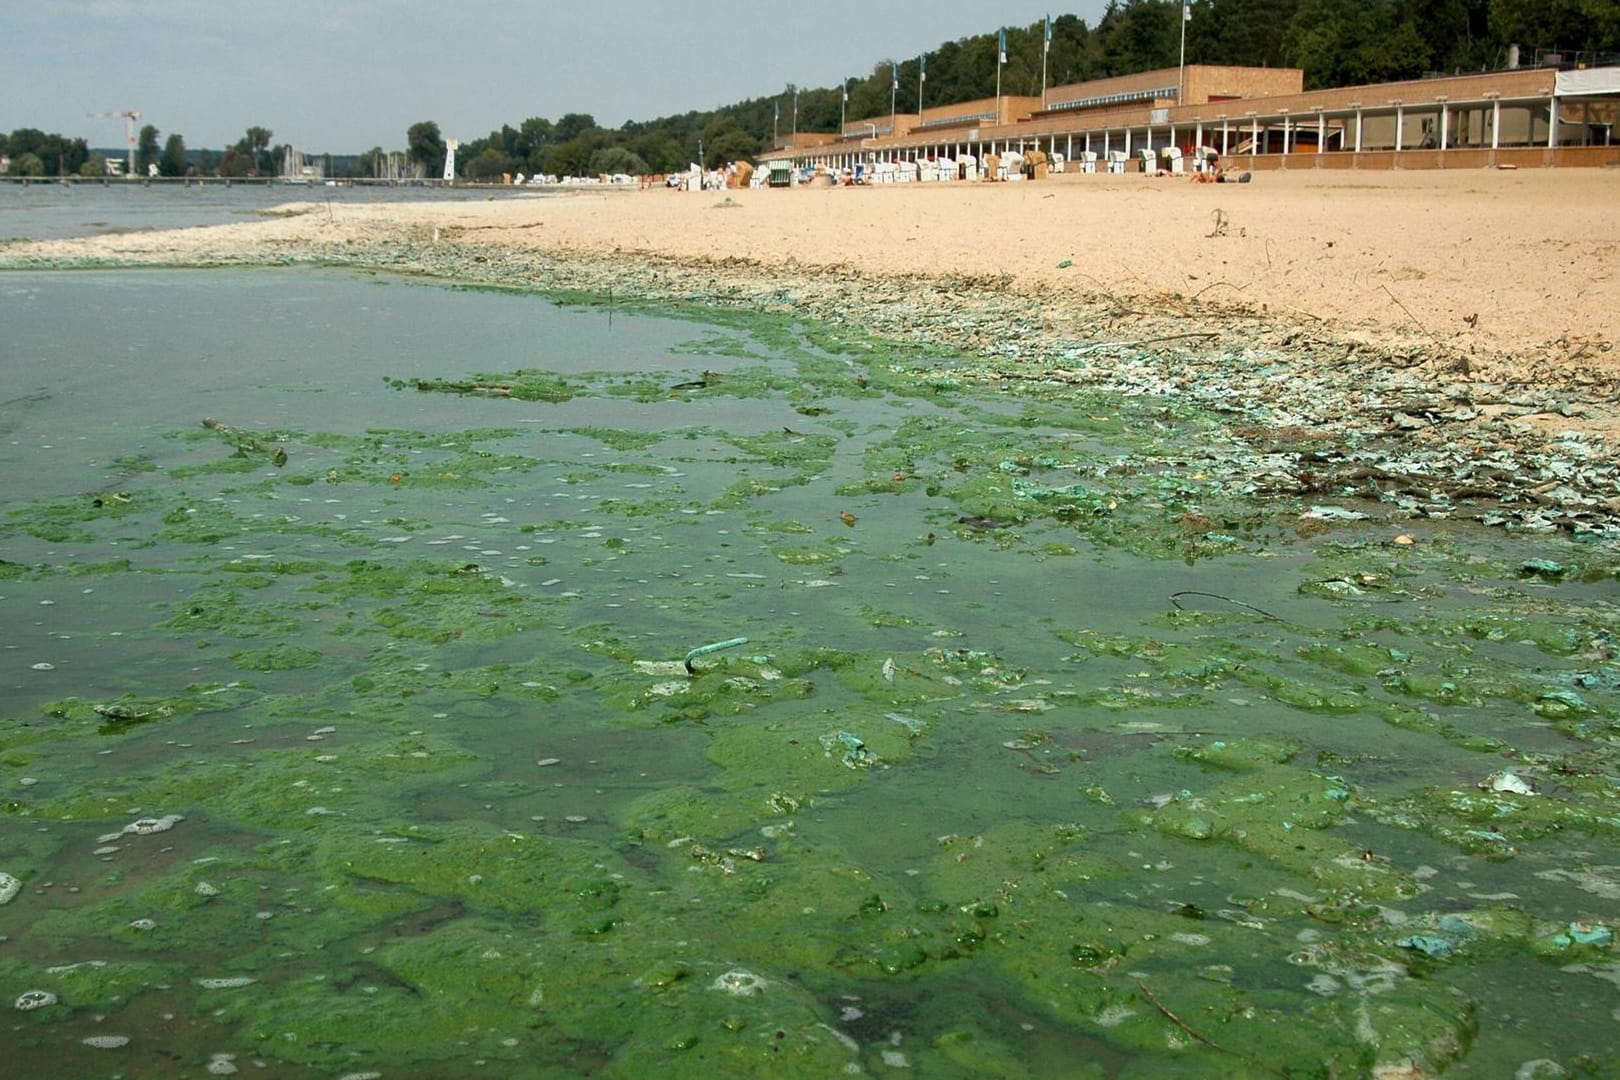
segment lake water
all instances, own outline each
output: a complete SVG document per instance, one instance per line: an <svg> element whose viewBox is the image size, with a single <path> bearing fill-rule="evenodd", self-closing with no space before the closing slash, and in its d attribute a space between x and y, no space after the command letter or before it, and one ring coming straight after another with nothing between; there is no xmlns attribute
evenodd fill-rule
<svg viewBox="0 0 1620 1080"><path fill-rule="evenodd" d="M0 867L18 886L0 912L0 1018L17 1075L534 1076L1349 1076L1408 1059L1457 1077L1613 1075L1617 1015L1614 904L1620 893L1613 550L1444 522L1383 520L1378 506L1302 518L1303 507L1248 504L1202 471L1215 420L1155 403L1035 390L1018 397L973 388L948 357L770 317L689 318L351 275L282 271L20 273L0 275Z"/></svg>
<svg viewBox="0 0 1620 1080"><path fill-rule="evenodd" d="M372 202L458 201L469 198L468 191L431 187L365 185L343 186L235 183L212 180L188 185L180 183L143 184L114 182L34 183L0 183L0 242L21 239L56 239L141 230L168 229L249 221L278 206L293 202L331 202L335 207ZM532 189L493 188L479 190L478 198L539 198L545 195Z"/></svg>

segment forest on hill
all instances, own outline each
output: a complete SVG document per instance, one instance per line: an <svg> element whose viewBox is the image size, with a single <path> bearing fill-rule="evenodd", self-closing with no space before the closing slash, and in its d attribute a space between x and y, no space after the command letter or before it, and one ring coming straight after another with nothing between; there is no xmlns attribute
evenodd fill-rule
<svg viewBox="0 0 1620 1080"><path fill-rule="evenodd" d="M1620 63L1620 3L1615 0L1190 0L1113 0L1094 27L1071 13L1019 27L1002 27L934 46L918 56L877 60L869 71L829 87L793 87L730 105L604 128L588 113L529 118L461 143L458 172L468 180L492 180L507 174L574 176L674 172L697 160L709 167L752 158L796 132L834 132L846 120L919 112L919 104L936 107L1003 94L1039 97L1044 85L1056 86L1178 65L1184 27L1187 63L1302 68L1309 89L1500 69L1508 64L1510 46L1518 46L1523 63ZM160 131L143 128L135 161L138 176L154 164L161 175L272 175L283 152L264 127L250 126L241 141L221 151L188 151L180 134L171 132L159 149ZM103 167L83 141L21 128L0 138L0 156L9 156L12 175L103 175ZM406 154L422 176L438 177L447 147L437 123L427 119L408 128ZM339 158L339 175L382 176L390 155L378 147L354 157Z"/></svg>

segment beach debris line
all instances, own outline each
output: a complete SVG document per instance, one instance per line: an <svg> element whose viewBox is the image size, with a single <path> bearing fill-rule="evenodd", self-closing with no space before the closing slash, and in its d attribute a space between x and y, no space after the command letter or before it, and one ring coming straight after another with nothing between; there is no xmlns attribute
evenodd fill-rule
<svg viewBox="0 0 1620 1080"><path fill-rule="evenodd" d="M415 383L416 389L425 392L443 392L463 394L479 394L498 397L512 397L512 387L506 384L464 381L417 379Z"/></svg>
<svg viewBox="0 0 1620 1080"><path fill-rule="evenodd" d="M741 646L749 642L748 637L736 637L729 639L697 647L688 652L684 658L683 663L687 672L692 675L699 674L694 665L694 660L703 656Z"/></svg>
<svg viewBox="0 0 1620 1080"><path fill-rule="evenodd" d="M869 768L877 763L877 758L867 746L864 741L854 734L841 730L821 736L819 740L827 756L836 758L850 769Z"/></svg>
<svg viewBox="0 0 1620 1080"><path fill-rule="evenodd" d="M387 378L386 383L394 390L414 389L426 393L432 392L559 404L571 400L575 395L575 388L559 375L539 370L525 369L503 374L477 373L468 378L458 379L423 378Z"/></svg>
<svg viewBox="0 0 1620 1080"><path fill-rule="evenodd" d="M720 374L711 370L705 370L698 379L675 384L670 387L670 392L705 389L714 385L720 381Z"/></svg>
<svg viewBox="0 0 1620 1080"><path fill-rule="evenodd" d="M220 421L212 418L204 418L201 422L203 427L225 436L234 445L238 455L262 454L267 456L273 465L279 468L286 465L288 456L284 447L274 443L266 443L255 436L240 429L234 429Z"/></svg>

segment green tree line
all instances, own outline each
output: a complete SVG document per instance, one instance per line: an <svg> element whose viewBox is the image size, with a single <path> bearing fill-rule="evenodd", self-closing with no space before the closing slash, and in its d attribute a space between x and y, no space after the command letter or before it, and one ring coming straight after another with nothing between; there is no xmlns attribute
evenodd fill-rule
<svg viewBox="0 0 1620 1080"><path fill-rule="evenodd" d="M1071 13L1052 18L1049 49L1046 22L1001 28L939 44L926 53L926 79L919 88L920 56L882 61L832 87L785 87L781 92L720 107L603 129L590 114L568 113L555 121L535 116L461 144L457 170L466 179L486 180L517 173L566 176L677 171L696 161L710 167L752 158L791 131L836 132L841 115L852 121L918 111L919 104L934 107L990 97L997 89L1000 33L1006 33L1007 62L999 67L1000 88L1005 95L1040 96L1044 61L1048 87L1175 66L1180 60L1184 9L1181 0L1112 0L1094 27ZM1527 63L1546 50L1593 55L1620 53L1620 4L1613 0L1191 0L1184 33L1187 63L1303 68L1308 89L1488 70L1506 66L1509 46L1518 44ZM162 175L274 176L284 147L271 145L271 131L255 126L224 152L186 152L182 137L171 134L160 150L157 130L148 125L138 144L137 174L155 160ZM12 175L103 175L84 142L23 128L0 138L0 155L9 156ZM424 120L407 131L408 158L428 177L439 176L446 143L436 123ZM347 161L347 175L375 176L384 153L380 147Z"/></svg>

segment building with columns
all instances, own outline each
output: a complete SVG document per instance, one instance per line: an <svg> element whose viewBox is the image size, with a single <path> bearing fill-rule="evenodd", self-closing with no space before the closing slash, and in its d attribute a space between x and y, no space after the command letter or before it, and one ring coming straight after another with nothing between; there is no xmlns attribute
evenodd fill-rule
<svg viewBox="0 0 1620 1080"><path fill-rule="evenodd" d="M888 162L951 161L1037 149L1075 162L1089 153L1106 162L1112 152L1123 160L1175 146L1189 157L1213 150L1228 165L1251 170L1293 168L1462 168L1504 165L1536 167L1620 164L1620 147L1614 128L1620 112L1620 66L1572 70L1538 67L1313 91L1304 91L1301 69L1190 65L1053 88L1040 98L1006 96L925 109L920 113L847 121L841 134L805 136L761 154L761 162L782 161L834 171Z"/></svg>

